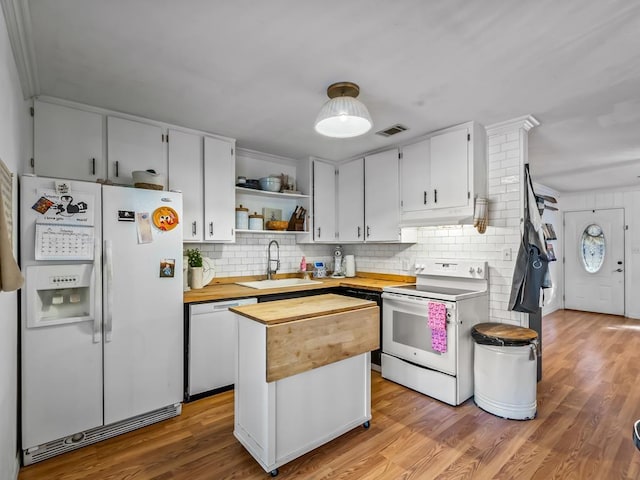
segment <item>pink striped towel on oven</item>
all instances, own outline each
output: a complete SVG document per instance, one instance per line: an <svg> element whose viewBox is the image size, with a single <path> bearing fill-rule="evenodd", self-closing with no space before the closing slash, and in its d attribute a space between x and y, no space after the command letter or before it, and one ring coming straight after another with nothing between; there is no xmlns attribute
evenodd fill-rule
<svg viewBox="0 0 640 480"><path fill-rule="evenodd" d="M432 344L433 351L434 350L441 353L446 353L447 349L446 315L446 305L438 302L428 302L428 325L431 330Z"/></svg>

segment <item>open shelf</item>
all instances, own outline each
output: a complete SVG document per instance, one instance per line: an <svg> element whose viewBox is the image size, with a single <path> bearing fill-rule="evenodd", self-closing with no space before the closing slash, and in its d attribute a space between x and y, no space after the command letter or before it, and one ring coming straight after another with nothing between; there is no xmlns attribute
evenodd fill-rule
<svg viewBox="0 0 640 480"><path fill-rule="evenodd" d="M262 234L266 233L271 234L308 234L308 231L299 231L277 230L261 230L241 229L236 229L235 232L238 233L255 233Z"/></svg>
<svg viewBox="0 0 640 480"><path fill-rule="evenodd" d="M301 194L288 193L276 192L271 192L267 191L241 187L236 187L236 194L243 194L257 196L262 196L274 198L295 199L304 199L309 198L309 195Z"/></svg>

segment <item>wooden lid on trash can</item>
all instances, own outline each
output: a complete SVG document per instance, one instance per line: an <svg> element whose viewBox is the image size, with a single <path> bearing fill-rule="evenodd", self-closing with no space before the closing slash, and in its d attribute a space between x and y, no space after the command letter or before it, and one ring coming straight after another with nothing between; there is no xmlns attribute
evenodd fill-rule
<svg viewBox="0 0 640 480"><path fill-rule="evenodd" d="M513 346L522 346L537 342L538 334L533 329L501 323L488 322L475 325L472 330L472 336L477 343L488 345Z"/></svg>

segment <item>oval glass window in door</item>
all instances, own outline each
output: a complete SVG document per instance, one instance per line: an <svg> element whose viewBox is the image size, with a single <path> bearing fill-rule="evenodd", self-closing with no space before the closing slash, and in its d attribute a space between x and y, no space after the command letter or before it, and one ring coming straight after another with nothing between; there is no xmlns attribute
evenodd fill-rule
<svg viewBox="0 0 640 480"><path fill-rule="evenodd" d="M602 228L596 224L590 224L584 230L580 239L580 247L581 257L585 270L589 273L597 273L603 265L606 252L606 244L604 234Z"/></svg>

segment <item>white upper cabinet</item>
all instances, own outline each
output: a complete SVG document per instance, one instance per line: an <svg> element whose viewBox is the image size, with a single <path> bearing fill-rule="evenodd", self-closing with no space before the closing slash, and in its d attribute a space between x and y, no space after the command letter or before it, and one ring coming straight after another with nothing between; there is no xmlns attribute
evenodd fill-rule
<svg viewBox="0 0 640 480"><path fill-rule="evenodd" d="M94 181L100 178L106 178L106 164L104 156L103 137L103 118L101 114L35 100L34 105L34 171L37 175L89 181Z"/></svg>
<svg viewBox="0 0 640 480"><path fill-rule="evenodd" d="M165 147L163 141L163 130L159 126L112 116L107 116L107 125L108 178L118 184L133 184L131 171L152 170L166 177L168 168ZM167 185L165 180L165 189Z"/></svg>
<svg viewBox="0 0 640 480"><path fill-rule="evenodd" d="M397 242L401 240L399 224L400 218L399 173L399 154L397 148L365 157L365 240L369 242Z"/></svg>
<svg viewBox="0 0 640 480"><path fill-rule="evenodd" d="M447 208L465 206L469 203L470 194L468 173L468 166L470 139L471 133L466 129L460 129L432 137L430 141L430 181L433 201L429 207L434 208Z"/></svg>
<svg viewBox="0 0 640 480"><path fill-rule="evenodd" d="M204 240L216 242L231 242L235 240L235 145L231 141L205 136L204 141Z"/></svg>
<svg viewBox="0 0 640 480"><path fill-rule="evenodd" d="M439 225L472 223L475 198L486 196L486 164L485 143L486 134L483 126L472 122L435 132L422 141L403 147L401 164L402 174L402 206L401 225Z"/></svg>
<svg viewBox="0 0 640 480"><path fill-rule="evenodd" d="M176 130L169 130L170 141L168 145L169 151L169 189L174 190L181 190L183 197L183 213L182 217L184 241L204 241L204 192L203 173L204 169L203 162L203 136Z"/></svg>
<svg viewBox="0 0 640 480"><path fill-rule="evenodd" d="M313 240L317 242L336 242L336 169L335 165L317 160L313 160L313 223L314 227L313 236Z"/></svg>
<svg viewBox="0 0 640 480"><path fill-rule="evenodd" d="M401 169L402 173L402 212L408 212L420 211L427 209L432 201L430 182L430 140L423 140L423 141L402 147Z"/></svg>
<svg viewBox="0 0 640 480"><path fill-rule="evenodd" d="M360 158L338 166L338 240L341 242L364 242L364 160Z"/></svg>

